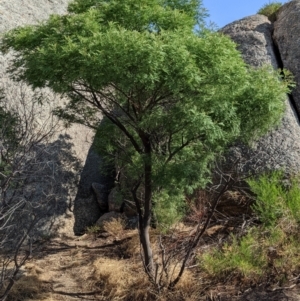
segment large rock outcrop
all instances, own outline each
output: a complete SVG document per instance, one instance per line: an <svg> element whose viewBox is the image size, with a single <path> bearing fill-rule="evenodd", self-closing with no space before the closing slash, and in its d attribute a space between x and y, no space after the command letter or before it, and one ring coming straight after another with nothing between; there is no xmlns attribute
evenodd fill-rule
<svg viewBox="0 0 300 301"><path fill-rule="evenodd" d="M299 49L300 37L300 1L292 1L283 5L279 10L277 14L277 20L274 24L274 32L273 36L274 40L278 47L283 66L285 68L291 71L293 74L297 83L296 88L292 92L292 94L296 108L300 115L300 53Z"/></svg>
<svg viewBox="0 0 300 301"><path fill-rule="evenodd" d="M35 24L48 18L52 14L63 14L67 12L67 5L72 0L13 0L15 1L5 0L0 1L0 34L18 26L21 26L29 24ZM61 126L56 136L64 135L68 136L68 142L73 143L71 150L82 163L84 163L94 135L93 131L83 126L76 125L66 129ZM32 95L30 88L22 84L17 83L11 80L6 72L13 54L9 53L3 56L0 52L0 82L1 88L4 88L6 96L13 98L16 97L17 90L22 90L22 93L26 95L29 99ZM46 104L44 107L45 112L50 112L55 105L65 102L58 96L53 94L47 90L41 92L53 103Z"/></svg>
<svg viewBox="0 0 300 301"><path fill-rule="evenodd" d="M101 170L101 159L92 146L94 131L80 125L73 125L66 129L61 122L56 126L55 133L49 147L40 158L42 168L37 168L32 184L35 187L39 187L32 196L36 201L45 200L47 194L53 196L53 201L42 203L39 209L39 214L42 218L39 228L45 236L52 235L58 230L68 231L69 233L82 234L88 226L94 224L102 213L92 187L93 183L105 184L101 193L106 200L108 196L106 185L110 181L109 177L104 176ZM35 24L49 18L50 14L63 14L67 12L67 5L72 0L2 0L0 4L0 33L4 33L10 29L28 24ZM14 99L25 97L26 102L30 103L34 94L31 88L22 83L13 82L6 71L10 64L13 52L6 55L0 54L0 88L3 88L8 101L13 106ZM63 105L64 100L47 89L40 91L43 98L50 100L41 107L42 114L35 116L42 123L50 115L53 108L58 105ZM24 223L28 222L25 217Z"/></svg>
<svg viewBox="0 0 300 301"><path fill-rule="evenodd" d="M286 99L286 111L280 126L272 130L266 135L255 142L252 148L239 144L231 148L229 152L229 160L234 161L240 157L245 165L242 166L244 172L254 172L266 170L283 169L290 173L298 173L300 169L300 127L298 118L290 99ZM232 23L224 27L221 31L238 44L238 48L241 52L245 62L253 66L260 66L264 64L272 64L275 69L279 68L281 64L277 49L272 39L273 25L264 15L253 15ZM298 33L300 32L300 22L298 22ZM300 70L300 64L295 62L294 65L298 64ZM300 7L300 2L296 5ZM285 40L286 46L289 44Z"/></svg>
<svg viewBox="0 0 300 301"><path fill-rule="evenodd" d="M50 236L60 231L73 233L73 228L74 220L72 210L74 200L76 195L81 173L94 137L94 132L86 127L78 125L74 125L66 129L60 121L55 127L55 133L47 145L43 145L45 148L43 154L37 158L37 167L34 173L35 176L30 178L30 191L27 198L39 205L37 210L34 212L42 218L38 227L41 231L43 235ZM63 14L67 12L67 5L71 0L2 0L0 3L0 34L18 26L22 26L28 24L34 24L46 19L52 14ZM30 104L34 94L31 88L22 83L17 83L10 79L6 71L13 53L9 53L5 55L0 54L0 88L3 89L8 103L13 107L18 99L24 99L26 103ZM42 123L50 116L53 108L57 105L63 105L64 100L59 96L46 89L41 91L42 99L49 99L42 107L38 108L39 112L36 116L37 122ZM24 227L27 222L24 214ZM97 161L92 165L96 168ZM84 206L89 207L90 203ZM23 219L19 215L19 220Z"/></svg>

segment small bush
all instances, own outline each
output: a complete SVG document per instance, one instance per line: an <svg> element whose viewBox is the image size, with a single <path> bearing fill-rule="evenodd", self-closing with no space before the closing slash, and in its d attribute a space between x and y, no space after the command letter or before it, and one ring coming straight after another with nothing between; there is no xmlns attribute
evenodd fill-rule
<svg viewBox="0 0 300 301"><path fill-rule="evenodd" d="M101 227L97 225L93 225L91 226L86 228L86 233L89 234L97 234L101 231Z"/></svg>
<svg viewBox="0 0 300 301"><path fill-rule="evenodd" d="M171 196L165 192L161 192L155 194L154 216L157 222L157 227L162 233L166 233L170 228L170 227L178 222L182 219L186 212L186 205L184 201L184 196L175 194Z"/></svg>
<svg viewBox="0 0 300 301"><path fill-rule="evenodd" d="M287 201L287 206L289 209L294 219L299 223L300 223L300 183L299 178L294 178L292 181L290 189L288 190L286 199Z"/></svg>
<svg viewBox="0 0 300 301"><path fill-rule="evenodd" d="M249 281L259 283L264 279L268 279L275 272L277 276L276 281L280 280L282 276L291 275L298 272L300 268L300 256L298 251L300 246L299 239L297 232L287 233L282 228L281 222L276 228L267 230L262 227L252 228L247 235L239 239L233 235L231 242L224 244L222 248L202 254L199 258L199 265L207 274L210 278L225 281L229 274L231 279L235 277L245 282Z"/></svg>
<svg viewBox="0 0 300 301"><path fill-rule="evenodd" d="M256 195L256 203L252 207L265 227L274 226L278 223L278 220L285 217L297 223L300 223L300 183L299 178L295 177L287 181L291 183L287 186L285 182L283 173L279 172L275 172L271 174L262 176L257 180L249 180L248 183L250 185L251 189Z"/></svg>
<svg viewBox="0 0 300 301"><path fill-rule="evenodd" d="M282 177L282 173L277 172L270 175L272 176L267 175L261 176L258 180L252 179L248 181L249 186L250 185L252 192L256 194L256 202L252 207L258 216L260 221L266 226L274 226L274 225L280 217L282 217L286 207L285 201L286 193L283 187L280 183Z"/></svg>
<svg viewBox="0 0 300 301"><path fill-rule="evenodd" d="M263 246L259 240L259 235L255 230L238 240L235 236L232 236L232 242L224 244L221 250L215 250L210 253L205 253L200 260L202 268L212 277L226 277L229 273L233 273L239 276L250 278L255 281L258 280L263 273L268 264L268 261L265 255L262 251Z"/></svg>
<svg viewBox="0 0 300 301"><path fill-rule="evenodd" d="M239 237L232 235L230 241L223 245L222 248L205 253L199 257L200 265L206 272L209 276L219 278L224 280L229 273L252 281L259 282L264 278L275 272L277 281L282 281L283 278L287 279L286 275L291 275L300 270L300 255L298 251L300 247L300 237L299 233L300 223L300 183L299 178L285 179L283 173L276 172L271 174L262 176L256 180L253 179L248 182L252 191L256 196L256 202L252 207L261 224L248 230L248 233L244 237Z"/></svg>
<svg viewBox="0 0 300 301"><path fill-rule="evenodd" d="M271 22L275 22L276 20L276 14L278 10L282 5L282 3L280 2L270 2L266 4L256 13L267 16L268 18Z"/></svg>

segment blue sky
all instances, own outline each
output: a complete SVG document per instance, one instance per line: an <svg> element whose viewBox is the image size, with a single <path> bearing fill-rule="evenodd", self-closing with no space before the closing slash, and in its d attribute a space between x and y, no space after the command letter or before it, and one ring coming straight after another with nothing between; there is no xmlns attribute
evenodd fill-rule
<svg viewBox="0 0 300 301"><path fill-rule="evenodd" d="M215 23L220 28L232 22L242 18L248 16L255 14L263 5L270 2L269 0L203 0L203 6L208 9L210 15L207 20ZM274 1L284 3L288 1L280 1Z"/></svg>

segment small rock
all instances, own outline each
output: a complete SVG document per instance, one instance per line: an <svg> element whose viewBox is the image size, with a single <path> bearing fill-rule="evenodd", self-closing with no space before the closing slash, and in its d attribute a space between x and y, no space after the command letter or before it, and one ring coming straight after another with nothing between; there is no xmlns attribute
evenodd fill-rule
<svg viewBox="0 0 300 301"><path fill-rule="evenodd" d="M122 218L122 214L114 211L112 211L104 214L97 220L96 225L102 227L105 222L109 222L113 220L113 219Z"/></svg>

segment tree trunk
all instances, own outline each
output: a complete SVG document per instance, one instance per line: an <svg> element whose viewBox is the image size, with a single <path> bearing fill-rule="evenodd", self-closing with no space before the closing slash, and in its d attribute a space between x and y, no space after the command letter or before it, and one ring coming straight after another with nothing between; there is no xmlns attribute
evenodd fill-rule
<svg viewBox="0 0 300 301"><path fill-rule="evenodd" d="M153 260L153 256L151 246L149 233L151 221L152 194L152 171L151 150L151 146L148 136L147 138L143 137L144 148L145 152L144 165L144 175L145 185L144 190L145 188L144 195L144 210L143 217L139 220L143 222L139 224L140 234L140 238L143 250L145 267L147 273L152 279L153 275L154 267Z"/></svg>

